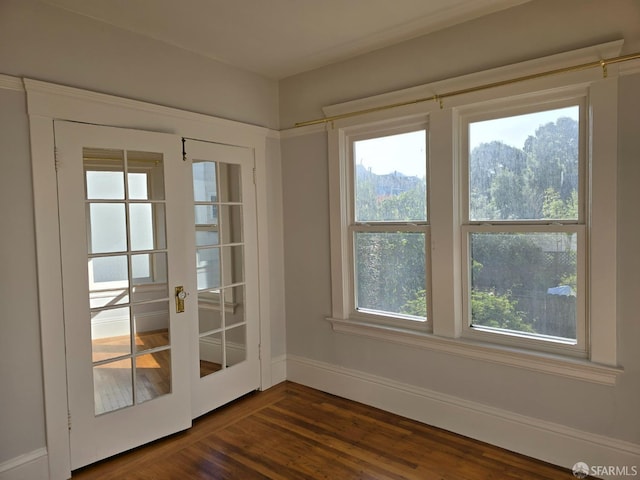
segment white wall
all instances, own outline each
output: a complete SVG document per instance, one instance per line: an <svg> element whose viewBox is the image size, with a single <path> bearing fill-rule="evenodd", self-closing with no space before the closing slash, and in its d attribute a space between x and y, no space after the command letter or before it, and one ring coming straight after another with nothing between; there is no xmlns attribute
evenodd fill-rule
<svg viewBox="0 0 640 480"><path fill-rule="evenodd" d="M395 381L489 407L599 435L640 445L640 415L637 408L640 395L640 324L637 320L640 303L638 274L640 235L637 208L640 204L639 181L640 74L621 78L619 104L619 194L619 290L617 299L619 316L619 361L625 370L614 386L598 385L417 348L411 348L381 341L335 333L324 319L331 311L327 151L327 140L324 132L285 138L282 143L284 200L287 351L289 355ZM640 1L615 0L610 2L582 0L535 0L518 7L347 61L283 80L280 85L281 125L290 126L296 122L322 117L321 106L398 89L620 38L625 38L624 54L640 50Z"/></svg>
<svg viewBox="0 0 640 480"><path fill-rule="evenodd" d="M274 128L278 125L277 83L257 75L115 27L47 5L36 0L0 0L0 73L37 79L114 95Z"/></svg>
<svg viewBox="0 0 640 480"><path fill-rule="evenodd" d="M266 147L267 167L267 175L266 182L269 187L267 202L269 242L269 256L271 260L269 268L269 294L271 326L271 355L274 360L286 355L285 295L284 286L284 264L276 260L284 258L283 222L282 207L283 203L282 192L282 172L280 142L276 139L268 138ZM275 384L281 379L273 378ZM265 241L261 237L260 241Z"/></svg>
<svg viewBox="0 0 640 480"><path fill-rule="evenodd" d="M0 256L0 382L0 463L16 456L37 450L45 445L41 362L36 272L33 206L29 152L29 135L24 94L20 92L0 89L0 166L0 209L1 213Z"/></svg>

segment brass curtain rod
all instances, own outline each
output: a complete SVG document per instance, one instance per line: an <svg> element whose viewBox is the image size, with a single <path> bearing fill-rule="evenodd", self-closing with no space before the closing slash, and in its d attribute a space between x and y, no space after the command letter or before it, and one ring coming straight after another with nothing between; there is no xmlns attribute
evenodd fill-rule
<svg viewBox="0 0 640 480"><path fill-rule="evenodd" d="M527 75L467 88L401 102L364 109L323 118L295 123L294 128L332 122L338 120L366 114L410 105L432 101L440 102L441 108L443 99L459 95L476 92L507 85L526 81L548 76L600 67L602 68L604 77L607 77L607 65L625 62L633 60L640 59L640 52L636 53L570 66Z"/></svg>

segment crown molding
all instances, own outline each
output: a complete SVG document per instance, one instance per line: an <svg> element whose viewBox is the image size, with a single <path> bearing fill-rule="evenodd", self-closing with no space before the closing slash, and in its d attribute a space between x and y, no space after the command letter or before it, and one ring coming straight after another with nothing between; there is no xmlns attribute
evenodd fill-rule
<svg viewBox="0 0 640 480"><path fill-rule="evenodd" d="M25 90L22 79L19 77L9 76L11 75L0 74L0 89L12 90L17 91L24 92Z"/></svg>

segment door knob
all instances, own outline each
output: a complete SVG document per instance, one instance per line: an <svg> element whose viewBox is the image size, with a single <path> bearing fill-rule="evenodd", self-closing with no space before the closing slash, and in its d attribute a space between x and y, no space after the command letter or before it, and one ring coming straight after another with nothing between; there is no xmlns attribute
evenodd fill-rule
<svg viewBox="0 0 640 480"><path fill-rule="evenodd" d="M185 300L187 296L187 292L184 290L183 286L176 286L175 289L176 309L176 313L182 313L185 311L185 307L184 300Z"/></svg>

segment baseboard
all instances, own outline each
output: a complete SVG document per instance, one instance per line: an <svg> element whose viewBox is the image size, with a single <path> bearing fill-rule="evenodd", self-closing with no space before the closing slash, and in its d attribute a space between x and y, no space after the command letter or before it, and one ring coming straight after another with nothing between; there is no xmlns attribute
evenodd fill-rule
<svg viewBox="0 0 640 480"><path fill-rule="evenodd" d="M276 385L283 382L287 380L287 356L283 354L272 359L271 365L272 379L272 386Z"/></svg>
<svg viewBox="0 0 640 480"><path fill-rule="evenodd" d="M0 480L45 480L49 478L48 463L48 457L46 448L42 448L31 452L11 459L0 464Z"/></svg>
<svg viewBox="0 0 640 480"><path fill-rule="evenodd" d="M566 426L529 417L422 388L417 387L370 374L287 354L286 371L288 380L365 404L516 452L528 456L570 469L578 462L584 462L591 466L616 466L640 469L640 445L582 431ZM606 475L600 475L604 478L620 478Z"/></svg>

